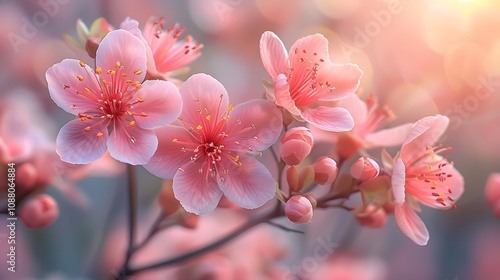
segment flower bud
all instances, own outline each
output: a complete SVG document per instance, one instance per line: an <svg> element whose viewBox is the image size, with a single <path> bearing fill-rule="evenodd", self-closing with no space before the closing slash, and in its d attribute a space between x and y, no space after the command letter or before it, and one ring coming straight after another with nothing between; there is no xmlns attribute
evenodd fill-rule
<svg viewBox="0 0 500 280"><path fill-rule="evenodd" d="M87 53L91 58L95 58L96 56L97 50L101 41L101 38L90 38L86 41L85 45L85 49Z"/></svg>
<svg viewBox="0 0 500 280"><path fill-rule="evenodd" d="M21 219L27 227L32 228L39 228L44 227L50 224L58 218L59 212L58 205L56 201L50 196L45 194L40 194L34 198L29 201L25 202L21 207L19 214Z"/></svg>
<svg viewBox="0 0 500 280"><path fill-rule="evenodd" d="M292 222L296 224L301 224L310 222L312 220L313 212L313 207L310 201L305 197L301 195L294 195L287 201L284 208L287 218Z"/></svg>
<svg viewBox="0 0 500 280"><path fill-rule="evenodd" d="M340 160L346 160L350 158L357 152L359 148L363 146L363 141L353 133L340 133L336 144L336 151Z"/></svg>
<svg viewBox="0 0 500 280"><path fill-rule="evenodd" d="M308 156L312 149L313 145L313 137L311 133L307 128L303 127L294 127L283 134L280 140L280 154L284 162L288 165L297 165Z"/></svg>
<svg viewBox="0 0 500 280"><path fill-rule="evenodd" d="M199 216L195 214L187 212L183 209L182 210L178 212L177 216L178 220L178 224L188 229L194 229L197 227L199 219Z"/></svg>
<svg viewBox="0 0 500 280"><path fill-rule="evenodd" d="M365 181L377 177L380 171L380 167L376 161L370 158L366 157L361 157L355 162L354 162L350 169L351 175L355 178L361 181Z"/></svg>
<svg viewBox="0 0 500 280"><path fill-rule="evenodd" d="M33 164L27 162L20 165L19 166L16 171L17 175L17 185L18 189L23 189L21 190L25 193L29 193L35 186L38 174L38 172Z"/></svg>
<svg viewBox="0 0 500 280"><path fill-rule="evenodd" d="M484 195L487 202L490 206L497 217L500 218L500 173L492 173L488 178L486 183Z"/></svg>
<svg viewBox="0 0 500 280"><path fill-rule="evenodd" d="M338 172L338 168L336 162L331 158L325 156L320 158L319 158L313 163L314 173L315 173L314 180L317 184L324 185L328 185L332 183L336 179Z"/></svg>
<svg viewBox="0 0 500 280"><path fill-rule="evenodd" d="M164 180L162 187L158 196L158 201L163 212L164 216L169 216L175 213L179 210L180 206L180 205L179 201L175 198L172 187L173 180L171 179L166 179L168 180Z"/></svg>
<svg viewBox="0 0 500 280"><path fill-rule="evenodd" d="M387 214L384 210L383 208L378 208L377 210L375 205L369 204L365 209L363 212L355 214L355 216L359 223L363 226L370 228L377 229L375 228L380 228L386 224L387 220ZM356 208L359 210L360 207Z"/></svg>

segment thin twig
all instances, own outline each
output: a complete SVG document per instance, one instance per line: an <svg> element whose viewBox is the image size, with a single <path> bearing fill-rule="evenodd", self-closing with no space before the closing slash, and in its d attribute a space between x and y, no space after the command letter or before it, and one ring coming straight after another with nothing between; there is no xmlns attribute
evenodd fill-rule
<svg viewBox="0 0 500 280"><path fill-rule="evenodd" d="M270 225L274 226L280 229L288 232L292 232L302 234L306 234L302 231L293 229L271 221L267 221L266 223Z"/></svg>
<svg viewBox="0 0 500 280"><path fill-rule="evenodd" d="M255 226L268 221L272 219L283 215L282 211L273 211L260 217L252 219L232 232L226 235L214 242L204 247L198 249L176 257L164 260L151 264L136 268L130 269L128 271L128 275L136 274L142 271L149 270L170 265L180 263L185 261L202 255L218 248L224 245ZM275 209L281 209L280 207Z"/></svg>
<svg viewBox="0 0 500 280"><path fill-rule="evenodd" d="M127 164L128 193L129 199L129 233L128 248L124 264L116 276L116 279L125 279L130 273L130 260L134 251L135 232L137 221L136 217L137 205L137 176L135 166Z"/></svg>

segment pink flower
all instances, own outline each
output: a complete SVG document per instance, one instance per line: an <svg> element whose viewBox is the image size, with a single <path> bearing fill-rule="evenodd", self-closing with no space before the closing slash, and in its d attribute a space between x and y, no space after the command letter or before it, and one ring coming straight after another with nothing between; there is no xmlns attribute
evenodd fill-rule
<svg viewBox="0 0 500 280"><path fill-rule="evenodd" d="M196 74L189 78L180 89L183 100L183 107L179 126L169 125L155 130L161 143L156 153L145 167L152 173L162 178L173 178L173 188L175 196L186 210L198 214L205 214L213 211L223 194L239 206L250 209L259 207L275 195L275 181L266 167L248 154L258 154L272 145L277 139L281 131L282 125L281 113L272 102L261 100L253 100L234 107L229 104L227 92L219 82L210 76L203 74Z"/></svg>
<svg viewBox="0 0 500 280"><path fill-rule="evenodd" d="M445 209L455 207L454 202L460 198L464 190L464 181L462 175L456 170L452 164L439 154L450 149L433 146L445 131L449 123L447 116L438 115L424 118L416 122L403 144L400 153L393 167L391 182L395 205L395 215L396 221L402 232L419 245L427 245L429 234L425 225L415 212L420 210L417 203L422 203L432 208Z"/></svg>
<svg viewBox="0 0 500 280"><path fill-rule="evenodd" d="M287 131L283 134L280 140L280 144L279 149L281 157L287 165L297 165L308 156L311 151L314 144L313 140L312 135L308 129L304 127L294 127Z"/></svg>
<svg viewBox="0 0 500 280"><path fill-rule="evenodd" d="M182 41L178 41L185 28L177 25L168 27L167 30L164 30L165 19L163 17L159 19L153 17L147 22L142 33L139 28L139 23L135 20L127 18L121 23L121 28L129 31L135 35L145 43L147 50L147 68L148 78L154 78L167 79L174 74L173 72L179 70L179 71L200 56L199 50L204 46L192 40L194 39L189 35Z"/></svg>
<svg viewBox="0 0 500 280"><path fill-rule="evenodd" d="M273 80L272 89L266 87L268 99L285 108L299 121L306 121L324 130L333 131L346 131L352 129L354 124L351 116L345 108L327 106L326 101L338 101L355 92L359 84L362 72L356 64L334 64L329 60L328 41L322 34L316 34L302 38L295 42L288 55L282 42L274 33L267 31L262 35L260 43L260 53L264 67Z"/></svg>
<svg viewBox="0 0 500 280"><path fill-rule="evenodd" d="M386 129L381 129L395 118L391 110L385 106L381 108L372 93L364 102L356 94L352 94L342 100L341 106L347 109L353 117L354 122L354 126L351 131L340 133L334 133L311 127L311 130L317 142L324 142L335 143L336 152L341 159L348 159L357 152L359 148L370 149L381 147L390 147L402 144L411 128L413 124L410 123Z"/></svg>
<svg viewBox="0 0 500 280"><path fill-rule="evenodd" d="M312 221L313 213L313 208L312 204L309 199L301 195L293 195L286 203L284 209L286 215L288 219L292 222L296 224L300 224L307 223Z"/></svg>
<svg viewBox="0 0 500 280"><path fill-rule="evenodd" d="M99 46L96 56L96 67L95 71L80 61L72 59L66 59L48 69L46 74L50 95L57 105L78 118L62 127L57 137L57 151L63 160L71 163L84 164L98 159L108 150L113 158L129 164L145 164L157 149L158 142L157 138L151 129L172 122L180 115L181 97L175 85L166 81L146 81L141 84L145 77L146 65L146 51L143 43L129 32L122 30L109 32ZM108 137L108 129L112 135Z"/></svg>

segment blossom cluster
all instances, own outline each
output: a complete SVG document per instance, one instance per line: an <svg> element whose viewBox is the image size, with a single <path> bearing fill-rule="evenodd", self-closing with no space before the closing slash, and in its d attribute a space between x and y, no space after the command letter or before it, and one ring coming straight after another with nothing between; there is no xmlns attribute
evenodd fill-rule
<svg viewBox="0 0 500 280"><path fill-rule="evenodd" d="M260 42L261 63L271 79L263 82L266 99L256 99L233 105L225 88L218 80L205 73L195 74L183 81L176 75L186 72L188 64L200 56L203 46L190 36L180 39L185 28L176 25L164 28L165 19L151 18L141 30L137 21L127 18L116 29L100 18L89 29L80 20L77 24L79 39L67 38L73 45L86 51L95 63L92 67L80 60L66 59L47 69L46 76L50 96L59 107L76 117L60 129L56 142L56 150L62 160L72 164L86 164L94 162L107 153L116 160L131 165L142 165L151 173L170 182L172 195L179 203L170 214L180 207L185 212L198 215L208 214L228 200L237 207L256 209L273 200L279 202L283 212L292 223L305 223L313 221L313 212L321 208L341 208L350 211L363 226L377 228L384 225L388 215L393 214L402 232L420 246L428 243L429 235L426 226L417 214L421 205L439 209L453 208L464 191L464 179L446 155L451 148L437 144L450 122L444 115L429 116L412 123L385 128L395 117L389 108L379 105L374 93L364 97L359 89L363 72L356 64L336 64L330 59L328 40L320 33L298 39L288 50L278 36L271 31L263 32ZM368 153L377 148L382 151L379 158ZM274 162L264 160L264 152L272 155ZM400 149L392 155L385 148ZM160 204L171 203L169 199L160 199Z"/></svg>

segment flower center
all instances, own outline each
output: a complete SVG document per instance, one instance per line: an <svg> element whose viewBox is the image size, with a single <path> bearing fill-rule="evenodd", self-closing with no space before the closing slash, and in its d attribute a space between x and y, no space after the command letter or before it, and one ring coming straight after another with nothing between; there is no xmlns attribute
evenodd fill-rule
<svg viewBox="0 0 500 280"><path fill-rule="evenodd" d="M144 97L138 96L136 100L132 100L135 93L143 87L138 80L132 80L127 77L127 73L123 72L124 67L120 61L116 61L114 69L109 69L103 73L102 68L97 66L94 73L87 71L82 71L82 75L76 75L76 79L83 84L83 91L64 84L63 88L71 94L75 94L79 97L96 105L94 109L82 108L84 111L77 114L78 118L83 122L90 120L95 120L83 129L86 133L93 131L95 127L105 123L106 129L112 121L118 121L121 126L132 126L136 125L135 117L148 117L148 112L132 112L131 109L137 104L145 101ZM101 129L95 133L97 138L102 137L105 132ZM142 70L134 70L133 75L142 75ZM135 142L135 138L126 132L131 142ZM85 63L81 61L79 63L82 68L86 67ZM72 104L72 109L78 109L76 104Z"/></svg>
<svg viewBox="0 0 500 280"><path fill-rule="evenodd" d="M317 100L335 89L330 82L324 79L324 77L320 76L320 70L324 71L322 68L326 59L322 57L315 52L309 52L305 49L301 50L297 48L290 55L291 65L287 72L287 81L290 85L290 91L292 99L294 100L297 106L307 105Z"/></svg>
<svg viewBox="0 0 500 280"><path fill-rule="evenodd" d="M416 176L412 178L427 183L430 189L425 190L413 190L418 193L425 192L434 197L437 204L439 204L445 207L450 206L455 208L454 199L450 196L453 193L451 188L447 184L447 179L454 176L446 171L446 169L451 167L448 165L453 165L453 162L448 162L445 157L437 155L443 152L451 150L451 147L442 148L442 145L438 145L433 147L427 147L424 154L411 165L410 166L407 174L416 174ZM406 179L412 179L411 177Z"/></svg>

